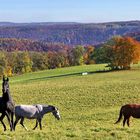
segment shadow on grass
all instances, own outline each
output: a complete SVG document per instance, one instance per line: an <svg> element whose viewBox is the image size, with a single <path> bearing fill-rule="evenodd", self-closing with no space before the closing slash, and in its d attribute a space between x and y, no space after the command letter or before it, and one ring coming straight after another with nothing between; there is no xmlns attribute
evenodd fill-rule
<svg viewBox="0 0 140 140"><path fill-rule="evenodd" d="M34 81L35 80L39 80L50 79L62 77L75 76L81 75L81 73L70 73L72 74L67 74L57 75L44 77L36 78L30 79L28 80Z"/></svg>
<svg viewBox="0 0 140 140"><path fill-rule="evenodd" d="M28 79L28 81L34 81L39 80L50 79L63 77L76 76L83 76L91 74L101 73L105 73L113 71L111 70L99 70L101 71L96 71L86 72L72 73L68 74L64 74L51 76L42 77L38 78ZM84 75L84 73L85 73L85 74Z"/></svg>

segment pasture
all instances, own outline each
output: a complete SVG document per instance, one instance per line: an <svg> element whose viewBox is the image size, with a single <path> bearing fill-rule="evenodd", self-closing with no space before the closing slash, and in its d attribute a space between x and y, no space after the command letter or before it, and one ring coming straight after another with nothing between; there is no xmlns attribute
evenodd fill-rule
<svg viewBox="0 0 140 140"><path fill-rule="evenodd" d="M105 65L91 65L89 66L81 66L58 69L25 74L24 75L16 76L10 78L10 88L11 94L16 104L38 104L36 103L54 105L58 107L60 111L61 116L61 120L59 121L54 118L52 114L48 114L43 118L42 122L43 130L40 130L39 127L35 130L31 130L35 125L35 120L25 120L25 124L29 130L29 131L24 130L20 124L17 125L15 132L10 132L8 124L7 127L8 129L5 133L1 124L0 125L0 139L29 140L67 140L71 139L76 140L97 140L108 140L110 139L115 140L139 139L140 135L140 120L131 118L130 124L130 128L126 127L122 128L122 122L119 124L114 124L117 119L118 119L120 107L127 103L140 103L140 71L139 69L128 71L121 71L101 73L93 73L86 75L82 76L81 72L93 72L93 71L105 69ZM3 121L7 123L6 117ZM0 90L1 92L1 85Z"/></svg>

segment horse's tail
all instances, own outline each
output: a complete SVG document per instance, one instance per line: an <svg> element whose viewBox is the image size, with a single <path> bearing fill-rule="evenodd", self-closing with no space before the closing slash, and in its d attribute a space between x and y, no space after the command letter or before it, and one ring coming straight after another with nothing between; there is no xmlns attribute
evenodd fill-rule
<svg viewBox="0 0 140 140"><path fill-rule="evenodd" d="M119 117L117 121L114 123L116 124L120 122L122 118L123 112L123 107L121 107Z"/></svg>

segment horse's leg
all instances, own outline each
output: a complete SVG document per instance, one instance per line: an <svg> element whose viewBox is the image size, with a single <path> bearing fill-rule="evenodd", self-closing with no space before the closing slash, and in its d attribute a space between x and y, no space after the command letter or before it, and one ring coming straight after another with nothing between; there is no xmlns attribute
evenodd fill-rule
<svg viewBox="0 0 140 140"><path fill-rule="evenodd" d="M6 126L2 120L1 121L1 122L4 128L4 131L6 131Z"/></svg>
<svg viewBox="0 0 140 140"><path fill-rule="evenodd" d="M12 126L10 118L10 113L6 111L7 112L5 112L10 126L10 131L12 131Z"/></svg>
<svg viewBox="0 0 140 140"><path fill-rule="evenodd" d="M6 131L6 127L3 121L3 119L5 116L5 114L2 114L0 118L0 120L4 128L4 131Z"/></svg>
<svg viewBox="0 0 140 140"><path fill-rule="evenodd" d="M14 123L14 131L16 126L16 125L20 119L20 117L16 116L16 119Z"/></svg>
<svg viewBox="0 0 140 140"><path fill-rule="evenodd" d="M12 130L14 130L14 119L13 121L14 114L15 113L11 112L11 122Z"/></svg>
<svg viewBox="0 0 140 140"><path fill-rule="evenodd" d="M22 117L20 123L25 129L26 130L28 131L27 127L23 124L24 120L24 117Z"/></svg>
<svg viewBox="0 0 140 140"><path fill-rule="evenodd" d="M127 119L126 118L125 116L123 122L123 128L125 125L125 123Z"/></svg>
<svg viewBox="0 0 140 140"><path fill-rule="evenodd" d="M130 117L127 119L127 124L129 128L130 125Z"/></svg>
<svg viewBox="0 0 140 140"><path fill-rule="evenodd" d="M36 118L36 124L34 128L32 129L35 130L38 125L38 120Z"/></svg>
<svg viewBox="0 0 140 140"><path fill-rule="evenodd" d="M42 119L40 119L42 118L38 119L40 128L41 131L42 129L42 124L41 123Z"/></svg>

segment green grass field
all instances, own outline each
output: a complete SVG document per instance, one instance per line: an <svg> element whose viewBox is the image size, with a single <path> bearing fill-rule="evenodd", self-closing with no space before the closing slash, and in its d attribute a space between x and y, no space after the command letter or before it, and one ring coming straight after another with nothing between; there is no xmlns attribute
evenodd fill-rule
<svg viewBox="0 0 140 140"><path fill-rule="evenodd" d="M129 139L138 140L140 136L140 120L131 118L130 128L126 127L122 128L122 121L120 124L114 125L114 122L118 119L120 107L127 103L140 103L140 70L122 71L111 72L101 73L93 73L83 76L79 73L84 72L93 72L93 71L105 69L105 65L92 65L88 66L82 66L59 69L52 70L48 70L40 72L30 73L10 78L10 90L14 100L16 104L49 104L54 105L58 107L60 111L62 119L59 121L54 118L51 114L47 114L43 119L42 126L43 124L43 130L35 129L37 130L32 130L35 124L35 120L26 120L25 124L29 130L28 132L18 124L15 132L10 132L8 124L7 126L8 130L4 133L2 125L0 125L0 139L5 140L9 139L20 140L35 140L67 140L71 139L76 140L89 140L87 139L95 140L93 139L102 140L120 140L122 139L127 140ZM4 120L7 123L6 117ZM1 92L1 86L0 89Z"/></svg>

